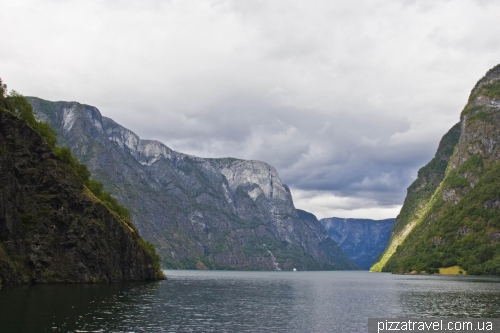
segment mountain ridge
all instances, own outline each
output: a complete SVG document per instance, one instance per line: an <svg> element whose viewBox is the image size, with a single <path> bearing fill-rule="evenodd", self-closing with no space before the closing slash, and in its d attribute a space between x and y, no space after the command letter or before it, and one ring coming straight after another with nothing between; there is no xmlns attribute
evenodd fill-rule
<svg viewBox="0 0 500 333"><path fill-rule="evenodd" d="M368 270L371 266L384 250L389 239L391 231L393 227L395 219L391 218L381 220L331 217L321 219L320 222L325 228L328 234L339 246L343 252L360 267Z"/></svg>
<svg viewBox="0 0 500 333"><path fill-rule="evenodd" d="M105 188L130 208L132 217L142 235L157 246L165 266L173 268L266 269L357 269L356 265L350 261L330 239L324 230L312 228L298 217L289 188L282 183L275 169L264 162L224 158L207 159L176 152L158 141L141 139L134 133L102 115L96 108L73 102L51 102L31 97L30 101L38 118L48 122L57 132L62 144L68 145L79 160L87 165L94 177L103 183Z"/></svg>

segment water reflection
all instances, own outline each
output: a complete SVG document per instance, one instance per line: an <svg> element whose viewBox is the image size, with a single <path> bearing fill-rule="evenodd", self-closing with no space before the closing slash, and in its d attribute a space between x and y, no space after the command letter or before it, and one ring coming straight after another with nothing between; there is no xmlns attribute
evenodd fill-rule
<svg viewBox="0 0 500 333"><path fill-rule="evenodd" d="M160 282L99 285L43 285L9 288L0 291L0 332L353 332L366 332L367 318L375 317L500 317L500 278L408 276L362 272L283 272L167 271L170 280Z"/></svg>
<svg viewBox="0 0 500 333"><path fill-rule="evenodd" d="M104 323L109 319L112 313L111 309L120 295L127 295L128 289L144 287L144 283L134 284L86 285L40 285L5 288L0 291L0 332L66 332L76 330L85 326L87 322Z"/></svg>

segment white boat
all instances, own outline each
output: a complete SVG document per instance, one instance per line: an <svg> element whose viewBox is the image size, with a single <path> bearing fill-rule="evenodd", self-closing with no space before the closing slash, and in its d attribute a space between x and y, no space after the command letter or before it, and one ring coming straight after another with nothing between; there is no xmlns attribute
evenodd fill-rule
<svg viewBox="0 0 500 333"><path fill-rule="evenodd" d="M298 270L295 268L293 268L294 273L296 271Z"/></svg>

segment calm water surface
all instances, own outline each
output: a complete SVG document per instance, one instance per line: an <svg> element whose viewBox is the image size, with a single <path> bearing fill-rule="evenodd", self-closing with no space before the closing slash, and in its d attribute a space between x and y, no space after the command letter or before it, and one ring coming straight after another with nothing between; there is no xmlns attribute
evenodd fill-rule
<svg viewBox="0 0 500 333"><path fill-rule="evenodd" d="M170 280L151 283L136 283L101 285L41 285L5 288L0 291L0 332L343 332L367 332L367 317L481 317L500 318L500 277L488 277L407 276L364 272L246 272L222 271L164 271Z"/></svg>

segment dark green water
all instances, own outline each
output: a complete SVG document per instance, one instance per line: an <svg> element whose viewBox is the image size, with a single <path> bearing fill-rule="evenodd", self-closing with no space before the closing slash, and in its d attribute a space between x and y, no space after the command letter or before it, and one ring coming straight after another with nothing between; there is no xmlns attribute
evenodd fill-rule
<svg viewBox="0 0 500 333"><path fill-rule="evenodd" d="M264 272L202 271L165 271L170 280L160 282L101 285L42 285L5 288L0 291L0 332L233 332L367 332L367 317L465 317L500 318L500 277L486 277L406 276L364 272Z"/></svg>

